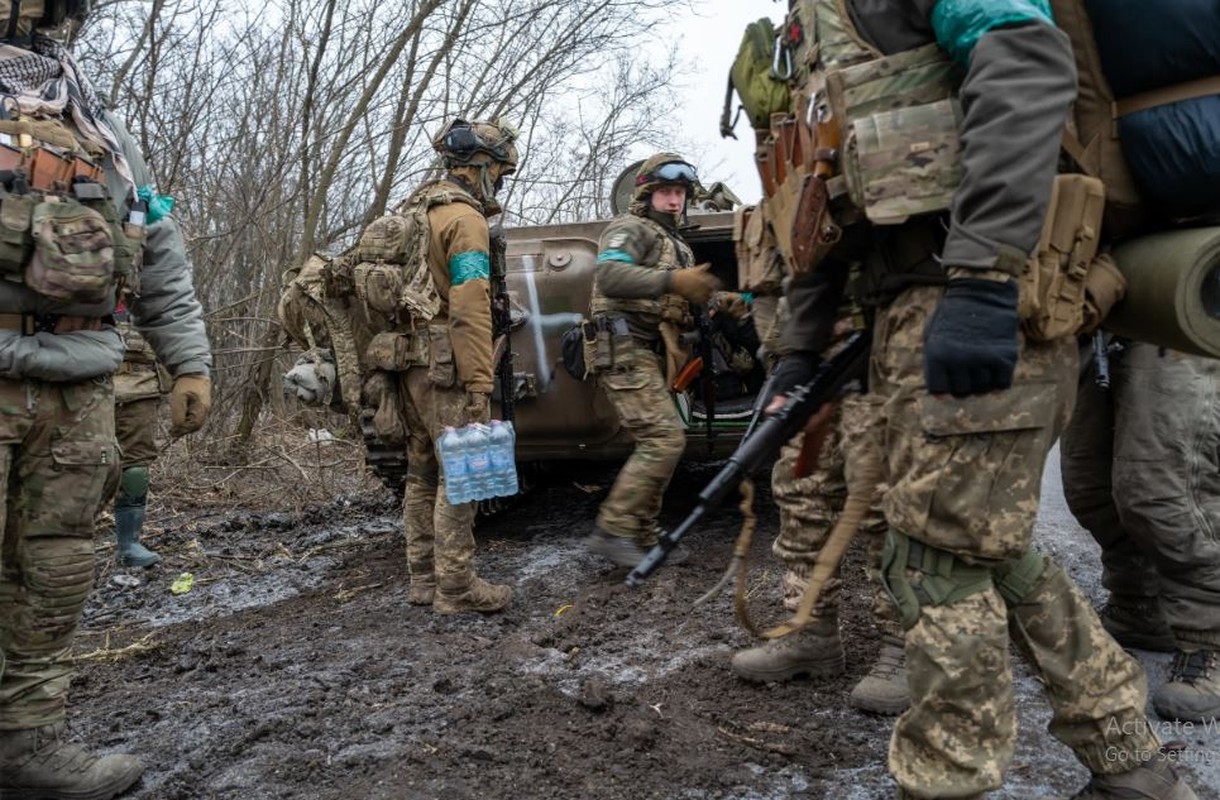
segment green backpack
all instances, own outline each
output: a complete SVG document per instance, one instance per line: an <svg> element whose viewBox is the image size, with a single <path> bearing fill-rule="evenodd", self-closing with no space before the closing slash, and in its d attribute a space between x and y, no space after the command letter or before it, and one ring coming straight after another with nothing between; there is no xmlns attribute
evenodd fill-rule
<svg viewBox="0 0 1220 800"><path fill-rule="evenodd" d="M720 124L721 136L735 138L734 129L740 113L744 110L754 128L760 130L769 128L771 114L787 112L790 105L790 95L784 76L777 74L777 34L770 19L765 17L747 25L736 57L730 69L724 107ZM732 114L732 96L735 89L741 101L736 118Z"/></svg>

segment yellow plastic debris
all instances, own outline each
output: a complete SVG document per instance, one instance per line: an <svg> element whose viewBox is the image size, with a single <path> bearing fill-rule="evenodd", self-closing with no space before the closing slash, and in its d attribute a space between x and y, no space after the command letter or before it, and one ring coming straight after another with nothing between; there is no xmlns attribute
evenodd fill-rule
<svg viewBox="0 0 1220 800"><path fill-rule="evenodd" d="M188 572L184 572L177 577L171 585L170 590L172 594L177 595L188 593L193 589L194 581L194 577L192 573Z"/></svg>

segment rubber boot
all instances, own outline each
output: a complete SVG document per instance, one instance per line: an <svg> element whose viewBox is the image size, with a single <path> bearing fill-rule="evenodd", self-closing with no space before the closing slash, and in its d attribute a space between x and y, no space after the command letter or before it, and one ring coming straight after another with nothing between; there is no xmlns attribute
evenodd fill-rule
<svg viewBox="0 0 1220 800"><path fill-rule="evenodd" d="M856 684L850 695L849 704L858 709L884 715L897 716L910 707L910 696L905 665L904 645L901 639L887 635L882 637L882 644L877 660L869 673Z"/></svg>
<svg viewBox="0 0 1220 800"><path fill-rule="evenodd" d="M1112 595L1098 614L1103 627L1123 648L1163 652L1174 652L1177 647L1175 638L1159 603L1153 598L1129 598Z"/></svg>
<svg viewBox="0 0 1220 800"><path fill-rule="evenodd" d="M817 678L841 674L845 668L845 659L839 635L837 617L824 617L801 630L735 654L731 661L732 672L745 680L759 682L790 680L799 675Z"/></svg>
<svg viewBox="0 0 1220 800"><path fill-rule="evenodd" d="M142 545L140 539L146 515L145 506L115 507L115 526L117 542L116 559L120 566L150 567L162 559L158 554Z"/></svg>
<svg viewBox="0 0 1220 800"><path fill-rule="evenodd" d="M1175 656L1171 669L1170 679L1153 693L1152 703L1156 713L1164 719L1209 724L1220 718L1220 653L1213 650L1199 650L1192 652L1179 651Z"/></svg>
<svg viewBox="0 0 1220 800"><path fill-rule="evenodd" d="M1166 757L1162 756L1141 763L1130 771L1111 775L1094 774L1086 786L1072 796L1071 800L1199 800L1191 788L1178 774Z"/></svg>
<svg viewBox="0 0 1220 800"><path fill-rule="evenodd" d="M144 772L144 765L134 756L122 754L96 756L79 745L62 741L64 727L62 723L32 729L0 731L0 796L5 800L32 799L47 800L109 800L133 785Z"/></svg>
<svg viewBox="0 0 1220 800"><path fill-rule="evenodd" d="M508 605L512 595L512 588L506 585L491 584L476 576L472 575L458 578L452 577L438 578L437 588L433 602L433 609L440 614L454 614L470 612L493 613L501 610Z"/></svg>

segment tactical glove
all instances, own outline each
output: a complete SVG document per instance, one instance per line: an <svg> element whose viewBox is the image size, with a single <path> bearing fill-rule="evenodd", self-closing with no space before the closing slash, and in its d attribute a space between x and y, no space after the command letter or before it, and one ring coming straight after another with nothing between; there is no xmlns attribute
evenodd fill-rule
<svg viewBox="0 0 1220 800"><path fill-rule="evenodd" d="M206 374L185 374L177 377L174 381L170 396L171 428L171 435L177 437L197 431L203 426L211 406L211 380Z"/></svg>
<svg viewBox="0 0 1220 800"><path fill-rule="evenodd" d="M1003 282L980 278L959 278L951 280L926 329L924 347L925 378L928 390L932 394L949 393L959 398L1011 387L1019 352L1018 285L1013 279Z"/></svg>
<svg viewBox="0 0 1220 800"><path fill-rule="evenodd" d="M487 424L490 420L490 394L479 392L470 392L467 394L466 413L466 419L467 423L480 423Z"/></svg>
<svg viewBox="0 0 1220 800"><path fill-rule="evenodd" d="M670 291L679 295L691 302L700 304L705 303L720 286L719 280L708 272L711 265L707 263L694 267L676 270L670 273Z"/></svg>
<svg viewBox="0 0 1220 800"><path fill-rule="evenodd" d="M767 395L764 401L763 409L767 407L775 396L789 394L794 388L811 380L821 360L812 352L796 351L781 358L776 364L765 388Z"/></svg>

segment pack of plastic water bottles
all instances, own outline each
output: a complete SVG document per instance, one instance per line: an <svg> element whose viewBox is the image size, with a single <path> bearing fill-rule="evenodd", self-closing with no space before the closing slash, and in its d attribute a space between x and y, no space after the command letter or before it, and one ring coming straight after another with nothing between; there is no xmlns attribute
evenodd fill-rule
<svg viewBox="0 0 1220 800"><path fill-rule="evenodd" d="M437 445L446 487L446 497L450 503L457 504L516 494L518 490L515 454L515 433L512 423L491 419L490 424L472 423L459 428L446 427Z"/></svg>

